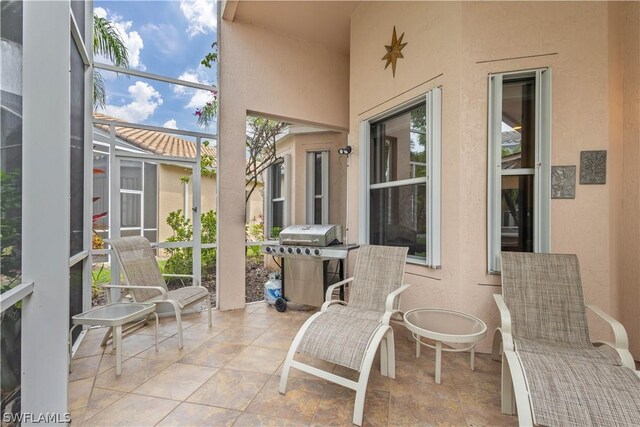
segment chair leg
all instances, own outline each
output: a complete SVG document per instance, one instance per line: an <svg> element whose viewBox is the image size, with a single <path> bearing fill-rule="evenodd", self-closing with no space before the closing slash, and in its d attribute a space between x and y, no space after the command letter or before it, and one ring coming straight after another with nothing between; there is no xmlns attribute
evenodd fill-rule
<svg viewBox="0 0 640 427"><path fill-rule="evenodd" d="M516 411L515 399L511 374L509 364L504 354L502 356L502 364L501 369L502 373L501 378L501 413L509 415L514 415Z"/></svg>
<svg viewBox="0 0 640 427"><path fill-rule="evenodd" d="M495 361L501 361L500 352L501 354L502 346L502 333L500 328L497 328L495 332L493 337L492 352L492 359Z"/></svg>
<svg viewBox="0 0 640 427"><path fill-rule="evenodd" d="M177 303L177 302L170 300L169 300L165 302L167 302L172 303L170 304L174 307L177 324L177 328L179 349L183 348L183 341L182 326L181 313L181 309Z"/></svg>
<svg viewBox="0 0 640 427"><path fill-rule="evenodd" d="M207 303L208 313L208 326L211 327L212 327L212 317L211 298L209 294L206 299Z"/></svg>
<svg viewBox="0 0 640 427"><path fill-rule="evenodd" d="M385 336L386 337L385 341L387 341L387 365L388 363L387 372L387 377L395 380L395 353L394 334L393 329L389 327L389 330Z"/></svg>
<svg viewBox="0 0 640 427"><path fill-rule="evenodd" d="M381 342L380 347L380 367L381 375L388 376L388 341L386 334Z"/></svg>
<svg viewBox="0 0 640 427"><path fill-rule="evenodd" d="M366 395L366 390L373 361L378 348L381 347L381 343L391 328L390 326L384 325L379 328L374 335L365 354L361 367L358 383L356 389L356 393L353 417L353 423L359 426L362 426L365 399ZM387 348L392 344L387 341Z"/></svg>
<svg viewBox="0 0 640 427"><path fill-rule="evenodd" d="M316 318L322 314L322 311L311 316L302 326L296 335L290 347L288 352L284 363L279 386L279 393L284 394L286 393L287 383L292 361L305 333L311 324Z"/></svg>

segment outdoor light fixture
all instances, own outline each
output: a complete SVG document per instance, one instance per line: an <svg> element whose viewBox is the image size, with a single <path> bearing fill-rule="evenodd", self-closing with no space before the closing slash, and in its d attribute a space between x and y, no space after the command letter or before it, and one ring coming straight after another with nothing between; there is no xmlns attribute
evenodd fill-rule
<svg viewBox="0 0 640 427"><path fill-rule="evenodd" d="M352 147L349 145L346 146L338 149L338 153L341 155L345 155L348 156L352 151Z"/></svg>

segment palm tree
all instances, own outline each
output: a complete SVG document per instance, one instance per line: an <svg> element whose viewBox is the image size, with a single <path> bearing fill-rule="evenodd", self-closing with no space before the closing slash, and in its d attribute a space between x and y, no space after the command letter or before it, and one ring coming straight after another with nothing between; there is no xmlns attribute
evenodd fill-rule
<svg viewBox="0 0 640 427"><path fill-rule="evenodd" d="M93 25L94 32L93 41L93 46L94 54L99 54L111 60L116 66L128 68L129 64L128 59L128 51L122 39L120 34L110 21L103 17L99 17L94 14ZM94 109L105 106L106 102L106 93L104 80L100 72L94 70L93 78L94 82L93 87L93 99Z"/></svg>

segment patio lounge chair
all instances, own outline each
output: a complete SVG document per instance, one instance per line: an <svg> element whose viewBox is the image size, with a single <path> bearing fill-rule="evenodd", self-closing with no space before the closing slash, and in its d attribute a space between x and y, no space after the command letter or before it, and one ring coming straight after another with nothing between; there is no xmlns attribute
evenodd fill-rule
<svg viewBox="0 0 640 427"><path fill-rule="evenodd" d="M103 285L107 288L116 288L129 290L134 301L139 302L153 302L157 305L170 305L175 311L178 334L179 348L183 348L183 341L181 315L181 311L202 301L206 302L208 313L208 323L210 328L212 324L211 304L208 290L201 286L187 286L173 290L168 290L162 274L149 241L143 236L132 236L123 238L104 240L110 245L113 252L121 265L126 285Z"/></svg>
<svg viewBox="0 0 640 427"><path fill-rule="evenodd" d="M353 424L362 425L365 395L370 371L376 351L381 344L381 374L395 379L395 356L393 331L389 323L399 304L395 299L410 286L402 283L407 252L407 248L379 246L362 246L359 250L353 277L337 283L327 289L325 302L319 312L309 318L303 325L295 337L287 355L283 369L279 389L280 393L285 394L290 370L293 367L356 391ZM328 361L360 372L358 381L353 381L294 360L296 352L305 353L315 358ZM331 300L333 290L351 281L349 303L338 300Z"/></svg>
<svg viewBox="0 0 640 427"><path fill-rule="evenodd" d="M622 325L596 307L584 304L578 261L576 255L543 254L502 252L502 295L494 295L501 317L501 327L496 330L493 346L494 359L499 360L499 352L502 345L502 412L508 414L518 413L520 425L640 425L640 380L634 371L635 364L629 351L627 335ZM595 347L590 340L586 311L587 307L610 325L614 333L615 343L598 342Z"/></svg>

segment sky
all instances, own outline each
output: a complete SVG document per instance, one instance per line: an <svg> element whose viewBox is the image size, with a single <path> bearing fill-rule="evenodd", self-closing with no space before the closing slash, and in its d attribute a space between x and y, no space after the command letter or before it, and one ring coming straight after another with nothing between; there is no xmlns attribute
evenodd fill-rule
<svg viewBox="0 0 640 427"><path fill-rule="evenodd" d="M200 61L212 50L211 45L216 39L216 2L209 0L137 1L116 1L94 0L94 13L111 21L121 36L128 50L130 68L189 81L217 85L215 65L210 69L200 66ZM215 123L207 129L198 128L194 111L212 99L209 92L147 79L100 71L105 81L107 100L105 109L98 111L126 121L185 130L196 130L212 133L216 132ZM93 61L111 63L105 58L95 56Z"/></svg>

